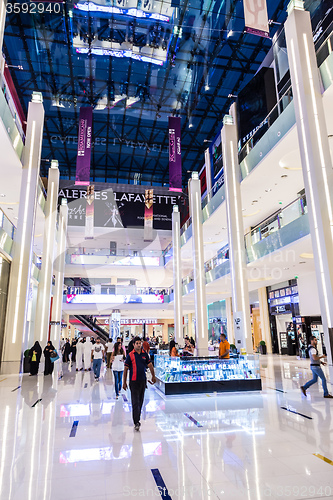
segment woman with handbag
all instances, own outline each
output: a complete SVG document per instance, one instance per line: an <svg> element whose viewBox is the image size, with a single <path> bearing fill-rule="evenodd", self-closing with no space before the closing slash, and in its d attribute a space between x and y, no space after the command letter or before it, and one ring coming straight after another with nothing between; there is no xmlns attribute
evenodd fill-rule
<svg viewBox="0 0 333 500"><path fill-rule="evenodd" d="M44 349L45 364L44 371L44 375L48 375L53 373L54 365L54 364L51 359L52 358L58 357L56 350L51 341L48 341L47 345Z"/></svg>
<svg viewBox="0 0 333 500"><path fill-rule="evenodd" d="M38 373L39 365L42 353L42 349L38 341L36 341L34 345L30 350L29 354L30 370L30 375L37 375Z"/></svg>

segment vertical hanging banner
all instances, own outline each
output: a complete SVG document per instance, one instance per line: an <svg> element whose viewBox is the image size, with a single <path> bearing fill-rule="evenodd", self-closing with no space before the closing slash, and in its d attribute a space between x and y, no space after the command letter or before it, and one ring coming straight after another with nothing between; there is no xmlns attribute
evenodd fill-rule
<svg viewBox="0 0 333 500"><path fill-rule="evenodd" d="M174 191L182 192L182 176L181 153L181 117L169 117L169 190Z"/></svg>
<svg viewBox="0 0 333 500"><path fill-rule="evenodd" d="M86 205L85 216L85 239L93 239L94 237L94 199L95 195L94 194L94 185L91 185L87 187Z"/></svg>
<svg viewBox="0 0 333 500"><path fill-rule="evenodd" d="M153 241L153 189L148 189L146 190L145 191L145 203L144 224L144 241Z"/></svg>
<svg viewBox="0 0 333 500"><path fill-rule="evenodd" d="M243 0L244 7L245 27L245 31L252 34L268 38L269 36L269 30L267 8L266 0Z"/></svg>
<svg viewBox="0 0 333 500"><path fill-rule="evenodd" d="M115 342L118 336L119 337L120 335L121 315L119 311L120 310L116 310L111 313L109 320L109 338L113 340Z"/></svg>
<svg viewBox="0 0 333 500"><path fill-rule="evenodd" d="M79 121L78 144L77 154L76 171L76 176L75 185L90 185L90 168L91 154L92 132L92 119L93 107L80 107Z"/></svg>

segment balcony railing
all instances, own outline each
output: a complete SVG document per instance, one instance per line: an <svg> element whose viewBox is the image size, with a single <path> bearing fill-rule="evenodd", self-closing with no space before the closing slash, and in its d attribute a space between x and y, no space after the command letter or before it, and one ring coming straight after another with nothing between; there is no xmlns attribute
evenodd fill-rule
<svg viewBox="0 0 333 500"><path fill-rule="evenodd" d="M307 206L305 196L301 196L275 214L261 222L260 224L245 235L245 240L248 264L255 261L296 241L310 234ZM210 283L230 273L230 266L228 245L220 249L215 257L204 263L205 269L206 284ZM183 296L194 290L194 277L192 273L182 280L183 290ZM168 290L165 302L173 301L173 287L171 286Z"/></svg>

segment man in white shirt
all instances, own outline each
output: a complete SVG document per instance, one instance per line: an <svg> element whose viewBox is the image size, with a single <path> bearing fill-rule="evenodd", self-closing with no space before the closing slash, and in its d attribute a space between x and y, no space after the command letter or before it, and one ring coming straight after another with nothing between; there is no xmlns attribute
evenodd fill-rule
<svg viewBox="0 0 333 500"><path fill-rule="evenodd" d="M311 343L308 348L308 352L310 357L310 367L314 377L303 386L301 386L301 390L304 396L306 396L306 391L309 387L317 382L319 377L321 377L324 394L324 398L333 398L333 396L329 394L328 390L325 376L320 364L327 365L319 360L325 357L324 355L320 356L317 349L317 338L311 335L310 340Z"/></svg>
<svg viewBox="0 0 333 500"><path fill-rule="evenodd" d="M109 339L109 340L106 345L107 353L107 368L111 368L112 366L111 358L114 347L114 342L113 344L112 339Z"/></svg>
<svg viewBox="0 0 333 500"><path fill-rule="evenodd" d="M95 380L98 381L99 379L102 362L104 360L105 356L105 350L103 345L99 337L97 337L96 342L92 347L91 356L91 360L93 363L93 369L95 377Z"/></svg>

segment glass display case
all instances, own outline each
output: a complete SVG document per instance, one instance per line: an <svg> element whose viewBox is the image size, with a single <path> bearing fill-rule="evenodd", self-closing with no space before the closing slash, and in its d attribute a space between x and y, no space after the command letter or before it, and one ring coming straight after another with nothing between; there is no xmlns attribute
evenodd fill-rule
<svg viewBox="0 0 333 500"><path fill-rule="evenodd" d="M259 357L254 355L241 356L225 360L213 357L187 358L173 357L162 355L155 355L155 369L157 380L157 387L165 394L182 394L208 392L240 391L261 390L261 386Z"/></svg>

